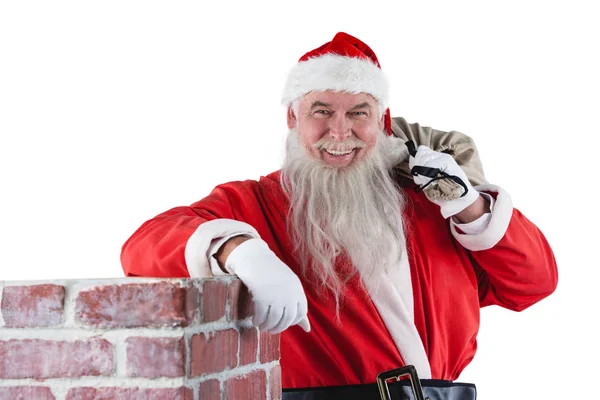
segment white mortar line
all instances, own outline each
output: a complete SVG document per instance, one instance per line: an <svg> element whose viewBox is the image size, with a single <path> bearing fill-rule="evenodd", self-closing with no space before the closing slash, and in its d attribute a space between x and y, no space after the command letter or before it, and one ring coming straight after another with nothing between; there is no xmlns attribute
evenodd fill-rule
<svg viewBox="0 0 600 400"><path fill-rule="evenodd" d="M238 334L237 340L237 344L236 365L238 365L238 367L241 363L241 349L242 345L241 338L241 329L237 328L239 329L236 329Z"/></svg>
<svg viewBox="0 0 600 400"><path fill-rule="evenodd" d="M199 333L214 332L227 329L233 328L238 330L242 328L248 328L252 327L252 317L245 318L247 319L236 321L230 322L223 319L209 323L205 323L198 325L186 327L184 329L186 333L190 333L192 334Z"/></svg>
<svg viewBox="0 0 600 400"><path fill-rule="evenodd" d="M113 341L122 336L164 337L180 337L184 335L184 328L139 328L106 330L96 329L92 329L88 330L72 328L56 328L54 329L50 328L0 328L0 340L23 339L35 339L65 341L82 340L88 339L92 337L101 337Z"/></svg>
<svg viewBox="0 0 600 400"><path fill-rule="evenodd" d="M68 284L64 284L65 294L63 312L63 322L62 326L66 327L70 327L75 326L74 320L75 308L75 299L78 293L74 285Z"/></svg>
<svg viewBox="0 0 600 400"><path fill-rule="evenodd" d="M174 388L189 385L183 377L173 378L168 378L164 377L151 379L145 378L119 377L74 377L70 378L52 378L40 380L34 379L16 379L0 380L1 387L22 386L48 386L54 388L92 387L111 387L134 388Z"/></svg>
<svg viewBox="0 0 600 400"><path fill-rule="evenodd" d="M191 335L190 335L186 333L183 335L185 347L185 377L189 377L191 372Z"/></svg>
<svg viewBox="0 0 600 400"><path fill-rule="evenodd" d="M196 400L203 400L199 398L199 386L197 385L192 385L191 388L193 392L193 399Z"/></svg>
<svg viewBox="0 0 600 400"><path fill-rule="evenodd" d="M57 400L65 400L69 389L69 387L60 385L62 386L53 386L55 387L49 386L50 390Z"/></svg>
<svg viewBox="0 0 600 400"><path fill-rule="evenodd" d="M257 332L257 347L256 362L260 363L260 359L261 359L260 355L262 344L261 332L259 329Z"/></svg>
<svg viewBox="0 0 600 400"><path fill-rule="evenodd" d="M120 377L126 377L126 346L125 339L122 334L114 338L115 370L115 376Z"/></svg>
<svg viewBox="0 0 600 400"><path fill-rule="evenodd" d="M270 392L270 383L271 369L267 369L265 370L266 378L266 400L272 400L271 397Z"/></svg>
<svg viewBox="0 0 600 400"><path fill-rule="evenodd" d="M223 371L202 375L198 377L190 378L187 379L186 384L191 384L194 386L199 386L200 383L207 381L211 379L215 379L219 380L223 382L230 378L242 375L245 375L251 372L263 369L267 372L275 366L279 365L279 361L277 360L262 364L259 363L249 364L243 366L230 369L227 369Z"/></svg>
<svg viewBox="0 0 600 400"><path fill-rule="evenodd" d="M241 329L248 329L253 327L251 317L246 318L248 319L233 322L219 321L204 324L190 327L171 327L149 328L145 327L135 328L117 328L113 329L107 328L88 328L90 329L71 327L15 328L0 328L0 340L21 339L73 340L84 339L97 336L106 338L110 340L120 335L131 336L160 337L178 337L186 334L191 335L203 333L213 333L221 330L234 329L239 331Z"/></svg>

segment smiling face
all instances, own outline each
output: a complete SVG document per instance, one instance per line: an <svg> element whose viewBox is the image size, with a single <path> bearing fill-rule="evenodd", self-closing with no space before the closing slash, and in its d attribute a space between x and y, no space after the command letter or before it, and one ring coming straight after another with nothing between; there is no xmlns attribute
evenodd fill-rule
<svg viewBox="0 0 600 400"><path fill-rule="evenodd" d="M338 300L350 275L341 276L336 266L340 257L349 260L363 279L377 279L393 270L404 252L403 207L403 195L391 173L395 164L393 154L397 142L385 133L376 99L367 94L351 94L336 92L309 92L288 110L289 131L286 143L286 156L281 171L281 184L289 199L290 207L286 224L295 246L295 254L309 280L316 279L315 284L330 289Z"/></svg>
<svg viewBox="0 0 600 400"><path fill-rule="evenodd" d="M383 127L383 121L379 111L377 101L370 95L365 93L351 94L341 92L325 91L323 92L311 92L303 96L298 107L297 116L291 106L288 110L288 127L297 129L302 143L313 157L322 161L328 165L336 167L343 167L362 159L374 148L378 133Z"/></svg>

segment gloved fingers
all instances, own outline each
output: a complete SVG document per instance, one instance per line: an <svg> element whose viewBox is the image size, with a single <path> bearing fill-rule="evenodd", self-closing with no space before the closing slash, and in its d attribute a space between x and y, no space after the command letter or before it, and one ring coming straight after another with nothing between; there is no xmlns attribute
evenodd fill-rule
<svg viewBox="0 0 600 400"><path fill-rule="evenodd" d="M457 170L457 174L463 171L462 170L458 171L460 168L451 155L444 153L434 151L424 146L420 146L417 154L414 159L409 161L409 166L413 174L413 179L416 184L422 187L428 184L435 177L420 170L426 170L437 171L445 173ZM421 169L416 169L418 167Z"/></svg>
<svg viewBox="0 0 600 400"><path fill-rule="evenodd" d="M296 314L295 312L294 318L291 324L291 325L295 325L299 323L302 319L306 318L307 314L307 309L306 305L300 302L296 304Z"/></svg>
<svg viewBox="0 0 600 400"><path fill-rule="evenodd" d="M450 217L459 213L465 209L476 201L480 195L477 191L473 189L468 191L467 195L458 199L441 204L440 210L442 215L445 219Z"/></svg>
<svg viewBox="0 0 600 400"><path fill-rule="evenodd" d="M274 305L269 305L269 312L266 319L263 323L258 326L261 331L271 331L278 323L282 319L285 308Z"/></svg>
<svg viewBox="0 0 600 400"><path fill-rule="evenodd" d="M409 157L409 168L412 169L415 165L425 166L429 166L437 168L438 167L434 165L430 165L434 160L440 156L446 155L445 154L434 151L429 148L422 145L418 147L417 153L413 156Z"/></svg>
<svg viewBox="0 0 600 400"><path fill-rule="evenodd" d="M422 145L418 147L417 152L414 157L414 161L418 164L418 163L422 163L426 158L434 157L439 153L425 146Z"/></svg>
<svg viewBox="0 0 600 400"><path fill-rule="evenodd" d="M417 175L413 176L413 181L418 185L424 185L428 183L432 178L420 175Z"/></svg>
<svg viewBox="0 0 600 400"><path fill-rule="evenodd" d="M307 303L305 302L299 302L298 304L296 317L292 324L293 325L298 325L307 332L311 331L310 330L310 324L307 315L308 310Z"/></svg>
<svg viewBox="0 0 600 400"><path fill-rule="evenodd" d="M300 319L307 316L308 311L307 300L303 298L303 301L298 302L297 309L297 319L295 323L299 322Z"/></svg>
<svg viewBox="0 0 600 400"><path fill-rule="evenodd" d="M253 320L253 325L255 326L259 326L259 327L265 323L269 317L271 305L264 305L259 303L255 301L254 313Z"/></svg>
<svg viewBox="0 0 600 400"><path fill-rule="evenodd" d="M274 334L279 333L285 330L290 327L296 318L296 313L288 308L289 307L284 307L281 319L278 322L273 328L268 331Z"/></svg>
<svg viewBox="0 0 600 400"><path fill-rule="evenodd" d="M437 168L444 172L448 165L448 164L452 158L450 155L442 153L436 152L429 152L429 153L418 155L415 161L415 165L425 166L432 168Z"/></svg>
<svg viewBox="0 0 600 400"><path fill-rule="evenodd" d="M425 154L429 152L434 152L434 150L424 145L419 145L416 150L416 152L415 157L416 157L420 154Z"/></svg>
<svg viewBox="0 0 600 400"><path fill-rule="evenodd" d="M298 324L304 331L308 333L311 329L308 317L303 318Z"/></svg>

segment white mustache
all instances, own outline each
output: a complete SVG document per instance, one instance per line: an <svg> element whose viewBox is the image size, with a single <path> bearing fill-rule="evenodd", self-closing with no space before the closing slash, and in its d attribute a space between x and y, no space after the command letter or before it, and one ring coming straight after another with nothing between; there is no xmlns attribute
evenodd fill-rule
<svg viewBox="0 0 600 400"><path fill-rule="evenodd" d="M319 150L324 150L338 152L345 152L350 151L356 148L360 149L365 147L366 145L363 141L355 137L348 138L342 142L339 142L329 137L324 137L312 145L313 147Z"/></svg>

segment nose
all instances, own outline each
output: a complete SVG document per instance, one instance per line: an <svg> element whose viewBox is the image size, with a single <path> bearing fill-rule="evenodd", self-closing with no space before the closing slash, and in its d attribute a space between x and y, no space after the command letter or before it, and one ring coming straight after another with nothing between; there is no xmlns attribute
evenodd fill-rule
<svg viewBox="0 0 600 400"><path fill-rule="evenodd" d="M329 135L338 141L342 141L352 135L351 127L352 127L351 121L348 120L347 116L342 113L335 113L329 121Z"/></svg>

